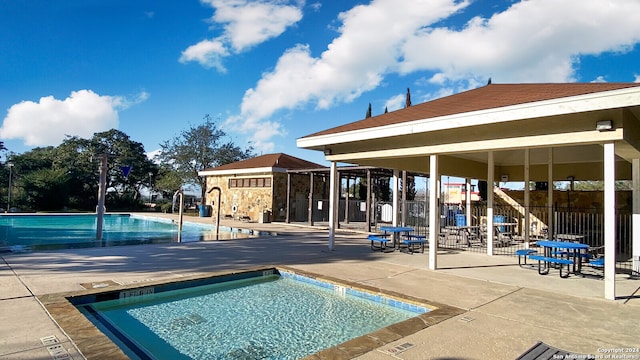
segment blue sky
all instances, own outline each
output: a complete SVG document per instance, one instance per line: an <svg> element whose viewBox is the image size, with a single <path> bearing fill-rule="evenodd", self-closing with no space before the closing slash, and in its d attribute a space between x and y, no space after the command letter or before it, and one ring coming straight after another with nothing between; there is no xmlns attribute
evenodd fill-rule
<svg viewBox="0 0 640 360"><path fill-rule="evenodd" d="M0 102L1 114L0 139L10 151L21 153L37 146L58 145L67 134L90 138L93 133L117 128L143 144L148 153L158 150L161 142L198 123L209 113L238 145L253 144L257 153L283 152L323 164L323 154L296 148L296 138L363 118L370 102L374 115L404 107L406 89L410 87L413 104L482 86L491 76L493 83L545 82L640 82L640 0L531 0L527 1L393 0L354 1L256 0L102 0L28 1L0 1Z"/></svg>

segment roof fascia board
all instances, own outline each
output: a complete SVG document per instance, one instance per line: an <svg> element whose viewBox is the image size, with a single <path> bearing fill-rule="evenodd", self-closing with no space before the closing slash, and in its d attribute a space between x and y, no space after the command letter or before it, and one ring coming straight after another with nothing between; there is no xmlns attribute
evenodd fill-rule
<svg viewBox="0 0 640 360"><path fill-rule="evenodd" d="M554 99L456 114L389 125L306 138L297 139L297 146L303 148L321 147L329 145L382 138L449 129L529 119L541 117L562 115L630 106L640 105L640 87L629 88L588 94Z"/></svg>
<svg viewBox="0 0 640 360"><path fill-rule="evenodd" d="M261 173L281 173L286 172L286 169L277 167L262 167L260 168L239 169L217 170L211 170L199 171L198 174L200 176L212 176L235 175L243 175Z"/></svg>
<svg viewBox="0 0 640 360"><path fill-rule="evenodd" d="M348 153L331 155L326 156L327 160L332 161L355 161L363 159L380 158L415 157L417 155L424 156L435 154L441 155L446 154L478 152L491 150L495 151L533 147L537 148L559 146L603 143L623 140L623 129L617 129L614 131L603 132L591 131L533 136L503 139L499 139L446 144L392 149Z"/></svg>

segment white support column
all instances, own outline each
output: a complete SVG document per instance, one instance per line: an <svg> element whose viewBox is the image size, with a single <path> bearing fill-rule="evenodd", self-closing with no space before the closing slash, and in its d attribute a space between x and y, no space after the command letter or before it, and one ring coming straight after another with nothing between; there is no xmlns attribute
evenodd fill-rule
<svg viewBox="0 0 640 360"><path fill-rule="evenodd" d="M331 162L330 170L329 209L329 249L331 252L334 248L334 242L335 234L337 227L339 200L338 179L337 162Z"/></svg>
<svg viewBox="0 0 640 360"><path fill-rule="evenodd" d="M604 233L605 258L604 275L604 295L606 299L615 300L615 295L616 240L615 217L616 210L615 193L615 148L614 143L608 143L604 145Z"/></svg>
<svg viewBox="0 0 640 360"><path fill-rule="evenodd" d="M640 159L632 159L632 209L633 213L632 218L632 259L633 257L632 269L636 274L640 274Z"/></svg>
<svg viewBox="0 0 640 360"><path fill-rule="evenodd" d="M440 218L438 197L439 199L439 190L438 181L440 177L438 167L438 155L430 155L429 180L429 269L433 270L437 270L437 259L438 243L440 228L439 222Z"/></svg>
<svg viewBox="0 0 640 360"><path fill-rule="evenodd" d="M466 223L467 227L472 225L471 198L471 179L466 177L465 182L466 189L465 196L465 213Z"/></svg>
<svg viewBox="0 0 640 360"><path fill-rule="evenodd" d="M393 209L392 218L392 226L398 226L398 220L399 198L399 171L394 169L393 171L392 182L391 187L392 185L392 205Z"/></svg>
<svg viewBox="0 0 640 360"><path fill-rule="evenodd" d="M548 217L547 224L549 240L555 238L554 229L554 210L553 203L554 199L553 194L553 148L548 148L548 173L547 180L548 188L547 192L548 208Z"/></svg>
<svg viewBox="0 0 640 360"><path fill-rule="evenodd" d="M531 229L530 218L530 190L529 186L530 180L530 151L528 148L524 150L524 205L525 209L524 214L524 234L525 248L530 248L530 233Z"/></svg>
<svg viewBox="0 0 640 360"><path fill-rule="evenodd" d="M402 195L400 201L401 199L401 226L406 226L406 220L407 208L406 204L407 198L406 200L407 192L407 171L403 170L402 173L402 183L401 181L402 187Z"/></svg>
<svg viewBox="0 0 640 360"><path fill-rule="evenodd" d="M494 225L493 227L494 219L493 220L494 213L494 172L495 168L494 163L494 155L493 151L488 151L487 178L487 255L493 255L494 231Z"/></svg>

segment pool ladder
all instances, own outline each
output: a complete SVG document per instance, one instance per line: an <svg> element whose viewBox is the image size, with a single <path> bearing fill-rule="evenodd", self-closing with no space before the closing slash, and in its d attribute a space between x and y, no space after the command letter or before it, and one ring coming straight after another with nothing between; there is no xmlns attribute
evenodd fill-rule
<svg viewBox="0 0 640 360"><path fill-rule="evenodd" d="M172 212L175 207L176 199L179 195L180 199L179 204L179 211L178 232L178 242L181 242L181 235L183 223L183 218L184 198L184 194L182 189L178 189L174 194L173 198L172 207Z"/></svg>

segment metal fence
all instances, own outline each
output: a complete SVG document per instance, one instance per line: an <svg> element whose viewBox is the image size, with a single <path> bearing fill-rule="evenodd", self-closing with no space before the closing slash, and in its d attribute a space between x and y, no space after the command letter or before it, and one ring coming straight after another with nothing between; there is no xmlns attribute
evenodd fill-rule
<svg viewBox="0 0 640 360"><path fill-rule="evenodd" d="M438 246L479 253L486 253L487 227L487 210L486 203L473 203L471 210L471 221L467 224L465 205L442 205L439 212L441 233ZM604 213L592 209L557 208L553 210L552 228L554 237L564 234L578 235L581 242L586 243L592 248L602 248L604 244L603 226L604 222ZM494 233L494 254L514 256L516 250L526 248L525 237L525 207L517 204L499 204L494 206L494 223L498 224ZM619 211L616 215L616 253L617 271L630 274L633 268L632 259L632 214ZM428 235L429 213L428 201L408 201L398 209L397 218L399 223L404 219L403 225L412 226L419 235ZM361 200L350 200L340 199L337 220L342 224L348 224L352 227L358 226L363 230L368 229L366 222L367 203ZM549 208L542 206L530 206L529 211L529 246L534 246L534 241L549 238ZM370 219L372 232L382 226L390 224L393 217L393 205L389 202L377 202L371 205L372 210ZM329 208L329 199L314 200L311 219L315 222L328 222ZM301 217L293 221L308 221L308 213ZM306 208L309 204L297 204Z"/></svg>

